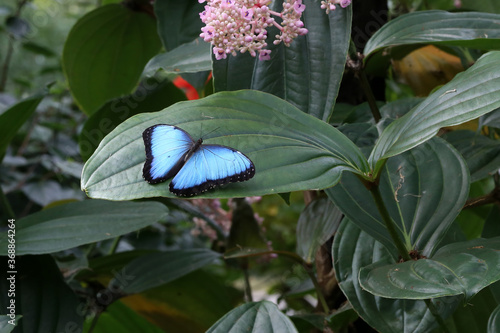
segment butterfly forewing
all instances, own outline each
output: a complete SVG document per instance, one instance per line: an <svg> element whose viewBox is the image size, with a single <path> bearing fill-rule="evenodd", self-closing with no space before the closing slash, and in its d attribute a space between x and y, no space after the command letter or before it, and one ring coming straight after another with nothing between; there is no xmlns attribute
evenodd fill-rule
<svg viewBox="0 0 500 333"><path fill-rule="evenodd" d="M146 161L143 170L143 178L151 184L155 184L167 180L175 175L184 163L184 157L195 143L188 133L181 129L175 126L162 124L149 127L143 133L143 137L146 149Z"/></svg>

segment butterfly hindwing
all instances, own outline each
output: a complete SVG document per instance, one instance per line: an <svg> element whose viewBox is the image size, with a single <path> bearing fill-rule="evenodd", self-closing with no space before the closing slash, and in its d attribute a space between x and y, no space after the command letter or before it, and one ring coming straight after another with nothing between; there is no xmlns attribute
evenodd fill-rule
<svg viewBox="0 0 500 333"><path fill-rule="evenodd" d="M159 124L147 128L143 133L143 138L146 150L146 161L143 170L143 177L149 184L157 184L175 176L184 164L186 155L195 143L189 134L183 130L175 126L163 124Z"/></svg>
<svg viewBox="0 0 500 333"><path fill-rule="evenodd" d="M178 172L170 184L170 191L177 195L184 196L193 196L206 191L212 188L232 182L244 181L253 177L255 173L255 168L251 160L241 152L229 147L217 145L201 145L192 155Z"/></svg>

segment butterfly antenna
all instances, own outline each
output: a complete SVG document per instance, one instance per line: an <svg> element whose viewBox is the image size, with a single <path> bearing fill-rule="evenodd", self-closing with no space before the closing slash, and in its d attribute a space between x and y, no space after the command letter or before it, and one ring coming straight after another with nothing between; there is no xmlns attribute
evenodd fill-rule
<svg viewBox="0 0 500 333"><path fill-rule="evenodd" d="M216 127L216 128L209 132L204 135L205 136L206 136L218 130L220 127Z"/></svg>

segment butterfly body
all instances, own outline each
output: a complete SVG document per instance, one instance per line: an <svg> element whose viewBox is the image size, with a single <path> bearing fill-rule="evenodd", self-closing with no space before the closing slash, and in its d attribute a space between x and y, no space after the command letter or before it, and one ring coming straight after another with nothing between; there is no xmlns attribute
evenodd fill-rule
<svg viewBox="0 0 500 333"><path fill-rule="evenodd" d="M190 135L179 127L163 124L158 124L148 128L142 133L146 151L146 160L143 170L143 177L149 184L157 184L173 178L169 186L171 192L179 196L193 196L218 186L233 182L238 182L251 179L255 173L254 163L242 153L230 147L218 145L204 145L201 138L196 141L192 139Z"/></svg>

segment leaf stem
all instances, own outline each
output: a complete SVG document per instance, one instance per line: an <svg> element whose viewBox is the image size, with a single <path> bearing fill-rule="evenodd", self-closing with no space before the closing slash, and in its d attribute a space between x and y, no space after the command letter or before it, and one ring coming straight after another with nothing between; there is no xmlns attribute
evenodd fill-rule
<svg viewBox="0 0 500 333"><path fill-rule="evenodd" d="M121 239L121 236L117 236L119 237L115 237L108 252L108 255L114 254L118 246Z"/></svg>
<svg viewBox="0 0 500 333"><path fill-rule="evenodd" d="M96 313L92 320L91 325L88 331L88 333L92 333L95 327L96 326L101 313L100 311Z"/></svg>
<svg viewBox="0 0 500 333"><path fill-rule="evenodd" d="M307 263L304 259L295 253L287 251L273 250L265 251L253 253L249 253L244 255L236 256L232 256L229 258L244 257L242 258L249 257L260 256L270 254L276 254L285 256L302 265L312 281L315 288L317 294L318 300L322 307L325 314L329 314L330 310L327 303L322 291L321 287L317 280L312 268L312 266Z"/></svg>
<svg viewBox="0 0 500 333"><path fill-rule="evenodd" d="M408 261L412 259L411 258L406 247L403 242L400 238L397 232L395 223L390 216L386 206L382 198L378 184L372 183L368 188L374 199L378 210L392 239L394 244L398 250L399 254L404 261Z"/></svg>
<svg viewBox="0 0 500 333"><path fill-rule="evenodd" d="M8 218L11 219L15 219L15 215L13 210L1 186L0 187L0 203L3 209L6 213Z"/></svg>
<svg viewBox="0 0 500 333"><path fill-rule="evenodd" d="M375 121L377 123L379 122L381 118L381 114L376 103L376 100L372 90L365 72L362 68L359 74L361 86L364 92L371 111Z"/></svg>
<svg viewBox="0 0 500 333"><path fill-rule="evenodd" d="M485 195L467 200L467 201L464 205L463 209L468 209L485 205L493 203L500 203L500 187L495 187L491 192Z"/></svg>
<svg viewBox="0 0 500 333"><path fill-rule="evenodd" d="M252 291L249 277L248 268L249 267L243 267L242 269L244 276L245 289L244 290L245 297L247 302L253 302Z"/></svg>
<svg viewBox="0 0 500 333"><path fill-rule="evenodd" d="M349 48L349 55L350 61L348 61L348 67L355 71L356 76L359 78L361 87L362 88L368 103L374 119L377 124L381 118L380 112L376 103L376 100L370 85L364 69L363 62L363 55L358 53L355 45L351 38Z"/></svg>

